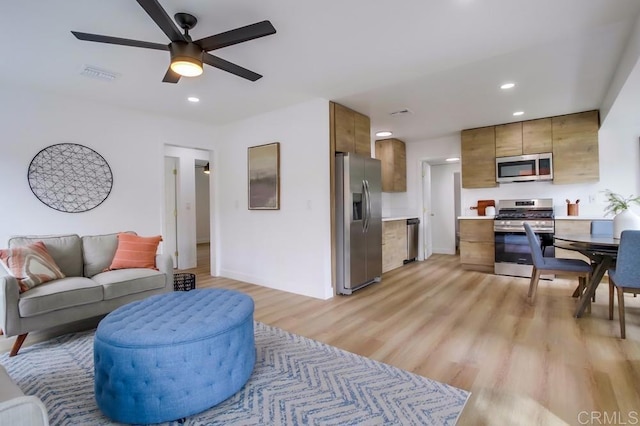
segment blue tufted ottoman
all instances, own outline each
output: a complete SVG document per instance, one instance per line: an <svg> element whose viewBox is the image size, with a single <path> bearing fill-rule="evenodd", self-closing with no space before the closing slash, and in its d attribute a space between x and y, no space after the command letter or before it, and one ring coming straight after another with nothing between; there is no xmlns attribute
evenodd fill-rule
<svg viewBox="0 0 640 426"><path fill-rule="evenodd" d="M109 314L98 324L94 342L95 394L98 406L105 415L118 422L140 424L156 423L180 419L203 411L225 400L243 387L252 373L256 357L253 324L254 303L251 297L235 291L219 289L201 289L188 292L175 292L158 295L120 307Z"/></svg>

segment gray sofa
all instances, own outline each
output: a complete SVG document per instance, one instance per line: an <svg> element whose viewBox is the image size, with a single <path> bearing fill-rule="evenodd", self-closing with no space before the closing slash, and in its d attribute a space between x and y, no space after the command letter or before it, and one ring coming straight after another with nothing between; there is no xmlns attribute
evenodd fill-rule
<svg viewBox="0 0 640 426"><path fill-rule="evenodd" d="M18 386L14 384L4 368L0 365L0 425L7 425L18 426L22 425L29 426L45 426L49 425L48 414L46 408L40 399L34 396L25 396Z"/></svg>
<svg viewBox="0 0 640 426"><path fill-rule="evenodd" d="M12 237L8 243L9 248L40 241L44 243L49 253L66 277L42 284L23 293L19 293L17 281L0 265L0 328L6 337L18 336L11 351L10 356L16 355L29 332L46 329L63 324L103 315L124 304L158 294L173 290L173 264L170 255L156 255L156 266L159 270L149 269L124 269L102 272L111 265L118 243L117 234L86 236L73 235L37 236L26 236Z"/></svg>

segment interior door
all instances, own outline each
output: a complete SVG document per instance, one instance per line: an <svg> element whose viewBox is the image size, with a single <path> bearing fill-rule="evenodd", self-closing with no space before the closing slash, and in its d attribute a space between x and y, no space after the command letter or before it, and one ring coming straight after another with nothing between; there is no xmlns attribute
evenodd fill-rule
<svg viewBox="0 0 640 426"><path fill-rule="evenodd" d="M177 159L173 157L165 157L164 177L165 197L165 202L164 215L162 251L170 254L173 260L173 267L177 268L177 259L176 255L177 251L177 178Z"/></svg>

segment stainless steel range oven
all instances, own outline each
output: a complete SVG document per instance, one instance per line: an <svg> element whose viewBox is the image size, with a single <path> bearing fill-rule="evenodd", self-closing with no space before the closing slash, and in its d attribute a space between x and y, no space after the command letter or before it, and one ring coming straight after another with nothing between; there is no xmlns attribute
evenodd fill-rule
<svg viewBox="0 0 640 426"><path fill-rule="evenodd" d="M532 258L523 223L529 223L540 241L544 257L555 257L553 242L554 228L553 199L518 199L516 200L499 200L498 205L498 213L495 218L494 223L495 257L495 274L526 277L530 277L532 270ZM545 276L541 278L552 278L552 276Z"/></svg>

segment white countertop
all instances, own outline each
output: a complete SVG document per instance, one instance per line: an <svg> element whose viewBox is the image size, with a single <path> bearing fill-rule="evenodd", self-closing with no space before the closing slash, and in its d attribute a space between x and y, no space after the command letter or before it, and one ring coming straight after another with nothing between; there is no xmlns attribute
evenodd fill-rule
<svg viewBox="0 0 640 426"><path fill-rule="evenodd" d="M587 215L583 216L555 216L555 220L612 220L612 218L606 218L599 216L592 216Z"/></svg>
<svg viewBox="0 0 640 426"><path fill-rule="evenodd" d="M417 218L419 217L414 215L412 216L397 216L383 217L382 220L383 222L388 221L404 220Z"/></svg>
<svg viewBox="0 0 640 426"><path fill-rule="evenodd" d="M460 216L456 219L468 219L479 220L477 219L484 220L494 220L494 216Z"/></svg>

